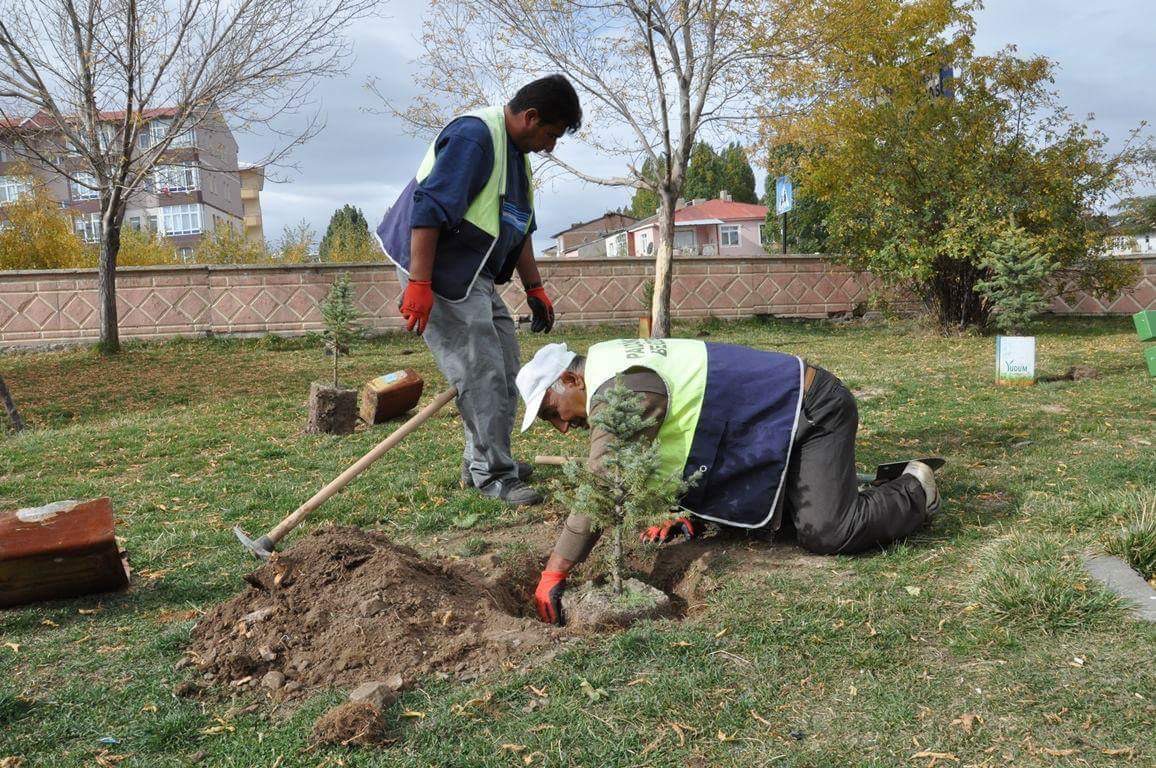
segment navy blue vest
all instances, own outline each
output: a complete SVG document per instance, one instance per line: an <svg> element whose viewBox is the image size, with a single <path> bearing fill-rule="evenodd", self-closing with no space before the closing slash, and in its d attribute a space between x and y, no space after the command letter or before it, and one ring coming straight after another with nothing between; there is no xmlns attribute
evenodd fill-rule
<svg viewBox="0 0 1156 768"><path fill-rule="evenodd" d="M707 378L703 404L684 471L684 477L702 469L703 476L681 501L686 508L705 519L741 527L762 527L773 519L784 482L801 407L804 364L800 358L782 353L757 350L730 344L707 343Z"/></svg>

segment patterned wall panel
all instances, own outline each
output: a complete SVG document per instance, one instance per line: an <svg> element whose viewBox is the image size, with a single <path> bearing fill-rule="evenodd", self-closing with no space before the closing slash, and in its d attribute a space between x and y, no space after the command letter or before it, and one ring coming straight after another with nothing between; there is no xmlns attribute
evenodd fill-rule
<svg viewBox="0 0 1156 768"><path fill-rule="evenodd" d="M123 269L119 272L117 297L122 339L149 339L212 334L297 334L322 329L318 304L339 272L349 272L367 327L375 331L402 327L396 306L401 291L392 267L385 264L266 266L207 266ZM763 314L786 316L821 317L847 311L882 287L871 275L853 272L819 257L790 255L743 258L700 258L676 260L670 307L674 318L718 317L732 318ZM96 273L92 270L0 272L0 347L90 342L98 337L99 321ZM568 259L539 262L561 323L633 322L647 313L646 296L654 267L644 260ZM1053 311L1066 314L1130 314L1141 308L1156 308L1156 256L1136 259L1142 271L1136 285L1108 302L1084 296L1054 302ZM521 288L516 283L503 288L503 296L515 314L524 318L529 314Z"/></svg>

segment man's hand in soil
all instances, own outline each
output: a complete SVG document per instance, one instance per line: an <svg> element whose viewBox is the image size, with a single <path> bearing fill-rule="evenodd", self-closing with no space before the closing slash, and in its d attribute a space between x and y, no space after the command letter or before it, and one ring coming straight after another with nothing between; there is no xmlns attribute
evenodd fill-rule
<svg viewBox="0 0 1156 768"><path fill-rule="evenodd" d="M416 331L419 335L423 333L428 323L434 300L431 281L410 280L403 294L400 306L400 313L407 322L407 331Z"/></svg>
<svg viewBox="0 0 1156 768"><path fill-rule="evenodd" d="M684 516L648 528L640 534L640 541L647 543L667 543L683 535L688 541L694 538L696 534L692 521Z"/></svg>
<svg viewBox="0 0 1156 768"><path fill-rule="evenodd" d="M554 325L555 315L553 305L541 283L527 288L526 294L529 307L532 313L531 331L536 333L541 332L549 333Z"/></svg>
<svg viewBox="0 0 1156 768"><path fill-rule="evenodd" d="M562 595L566 585L566 572L547 570L542 572L540 580L535 592L535 599L537 611L540 619L544 622L561 626L565 623L562 611Z"/></svg>

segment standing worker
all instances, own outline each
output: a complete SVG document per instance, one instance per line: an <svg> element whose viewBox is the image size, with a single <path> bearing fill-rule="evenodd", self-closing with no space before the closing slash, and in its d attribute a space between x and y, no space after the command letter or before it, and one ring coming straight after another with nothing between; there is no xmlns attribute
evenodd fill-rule
<svg viewBox="0 0 1156 768"><path fill-rule="evenodd" d="M599 397L618 381L643 398L644 418L653 421L635 439L658 440L663 474L687 477L700 472L700 478L680 502L693 514L645 530L640 538L664 543L680 536L694 537L697 517L731 526L779 530L784 501L803 547L819 554L855 553L888 544L928 523L939 509L939 496L932 469L922 462L910 461L898 478L860 492L855 467L855 439L859 419L854 397L836 376L789 354L683 339L621 339L592 345L584 358L560 344L545 345L519 372L516 383L527 405L523 432L539 417L564 434L576 427L589 427L589 414L602 406ZM571 513L543 572L535 596L540 617L547 622L562 623L561 596L569 570L588 555L597 538L587 517ZM608 431L593 429L587 466L599 472L612 439Z"/></svg>
<svg viewBox="0 0 1156 768"><path fill-rule="evenodd" d="M510 443L517 403L515 378L520 360L513 320L497 289L518 271L533 317L532 332L550 332L554 322L554 308L543 286L535 259L531 236L536 227L529 152L551 152L559 138L580 129L582 114L578 96L565 76L552 75L524 85L506 105L484 108L453 119L431 144L414 178L386 213L376 233L386 256L397 266L403 293L399 308L409 331L422 334L444 376L457 391L456 403L463 420L465 439L460 483L513 505L540 503L543 495L525 483L532 468L512 458Z"/></svg>

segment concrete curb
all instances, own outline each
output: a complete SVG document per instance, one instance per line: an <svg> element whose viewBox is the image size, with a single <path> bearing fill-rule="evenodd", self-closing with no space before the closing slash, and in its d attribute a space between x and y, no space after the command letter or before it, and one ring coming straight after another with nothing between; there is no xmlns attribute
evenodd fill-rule
<svg viewBox="0 0 1156 768"><path fill-rule="evenodd" d="M1156 622L1156 590L1125 562L1117 557L1104 555L1084 555L1083 560L1084 567L1092 577L1131 606L1131 614L1134 618L1150 622Z"/></svg>

